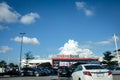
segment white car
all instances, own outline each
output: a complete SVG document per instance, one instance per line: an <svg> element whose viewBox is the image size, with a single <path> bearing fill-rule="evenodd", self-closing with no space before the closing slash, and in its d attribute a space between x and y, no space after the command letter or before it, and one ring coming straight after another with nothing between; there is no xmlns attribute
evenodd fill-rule
<svg viewBox="0 0 120 80"><path fill-rule="evenodd" d="M83 65L78 65L74 72L71 74L73 75L71 75L73 80L113 80L112 72L106 69L105 69L101 66L97 64L81 64Z"/></svg>

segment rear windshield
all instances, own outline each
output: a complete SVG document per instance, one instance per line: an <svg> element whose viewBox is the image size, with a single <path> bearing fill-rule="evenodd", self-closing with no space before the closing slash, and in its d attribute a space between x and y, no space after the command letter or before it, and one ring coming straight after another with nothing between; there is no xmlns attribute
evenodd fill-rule
<svg viewBox="0 0 120 80"><path fill-rule="evenodd" d="M68 69L68 67L64 66L60 67L58 68L60 69Z"/></svg>
<svg viewBox="0 0 120 80"><path fill-rule="evenodd" d="M88 70L93 69L105 69L101 66L97 65L88 65L84 67Z"/></svg>

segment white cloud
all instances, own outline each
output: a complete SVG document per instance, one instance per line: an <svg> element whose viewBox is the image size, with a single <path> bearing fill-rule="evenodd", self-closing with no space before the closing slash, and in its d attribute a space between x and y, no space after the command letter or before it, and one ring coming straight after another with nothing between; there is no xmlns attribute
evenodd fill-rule
<svg viewBox="0 0 120 80"><path fill-rule="evenodd" d="M77 8L77 9L81 9L85 8L86 3L84 2L75 2L75 4Z"/></svg>
<svg viewBox="0 0 120 80"><path fill-rule="evenodd" d="M92 10L88 8L85 2L75 2L75 4L78 10L82 10L85 14L87 16L92 16L94 14Z"/></svg>
<svg viewBox="0 0 120 80"><path fill-rule="evenodd" d="M23 43L28 44L37 45L41 44L40 43L37 38L33 38L23 37ZM21 37L16 37L13 39L11 39L17 42L21 42Z"/></svg>
<svg viewBox="0 0 120 80"><path fill-rule="evenodd" d="M102 41L96 43L98 44L107 45L111 44L111 40L105 40L107 41Z"/></svg>
<svg viewBox="0 0 120 80"><path fill-rule="evenodd" d="M81 48L81 46L79 46L77 41L71 40L70 40L66 43L65 43L63 47L59 48L60 52L59 54L70 55L78 55L82 58L91 58L92 56L92 58L95 57L96 57L90 49Z"/></svg>
<svg viewBox="0 0 120 80"><path fill-rule="evenodd" d="M34 20L40 17L37 13L30 13L28 14L27 14L23 16L22 15L21 22L21 23L26 24L30 24L36 21Z"/></svg>
<svg viewBox="0 0 120 80"><path fill-rule="evenodd" d="M27 14L23 16L19 13L16 11L6 3L5 2L1 2L3 3L0 3L0 22L5 23L14 23L19 22L23 24L30 24L36 21L36 19L40 17L37 13L33 13L33 12Z"/></svg>
<svg viewBox="0 0 120 80"><path fill-rule="evenodd" d="M110 39L98 42L96 42L97 44L106 45L112 44L114 41L114 37L113 35ZM119 38L118 35L117 37L116 35L115 37L118 42Z"/></svg>
<svg viewBox="0 0 120 80"><path fill-rule="evenodd" d="M20 17L20 14L13 10L10 6L3 2L4 3L0 3L0 22L6 23L4 22L10 23L17 22L19 17Z"/></svg>
<svg viewBox="0 0 120 80"><path fill-rule="evenodd" d="M113 35L110 39L97 42L95 43L97 44L104 45L108 45L113 43L115 39L114 40L114 36ZM119 39L119 37L117 36L115 36L117 42Z"/></svg>
<svg viewBox="0 0 120 80"><path fill-rule="evenodd" d="M12 50L13 49L7 46L0 46L0 53L6 53Z"/></svg>
<svg viewBox="0 0 120 80"><path fill-rule="evenodd" d="M90 16L93 15L93 11L88 9L85 9L84 11L86 15L86 16Z"/></svg>
<svg viewBox="0 0 120 80"><path fill-rule="evenodd" d="M0 25L0 31L2 31L6 29L9 29L7 28L9 27Z"/></svg>

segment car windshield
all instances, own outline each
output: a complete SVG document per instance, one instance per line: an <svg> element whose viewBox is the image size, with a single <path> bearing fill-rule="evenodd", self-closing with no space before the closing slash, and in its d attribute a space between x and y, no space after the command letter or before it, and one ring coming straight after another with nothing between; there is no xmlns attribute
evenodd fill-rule
<svg viewBox="0 0 120 80"><path fill-rule="evenodd" d="M87 65L84 67L88 70L93 69L105 69L101 66L97 65Z"/></svg>
<svg viewBox="0 0 120 80"><path fill-rule="evenodd" d="M69 68L65 66L61 66L61 67L58 68L64 69Z"/></svg>
<svg viewBox="0 0 120 80"><path fill-rule="evenodd" d="M66 70L68 70L68 67L64 66L60 66L62 67L59 67L59 69Z"/></svg>

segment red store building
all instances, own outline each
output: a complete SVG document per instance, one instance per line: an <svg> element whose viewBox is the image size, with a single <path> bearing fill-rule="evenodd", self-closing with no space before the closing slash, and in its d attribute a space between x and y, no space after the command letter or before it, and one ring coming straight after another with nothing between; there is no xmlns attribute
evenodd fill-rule
<svg viewBox="0 0 120 80"><path fill-rule="evenodd" d="M58 55L56 56L58 57L52 58L52 64L53 68L57 68L56 69L60 66L71 66L72 64L79 63L94 63L98 62L99 64L99 58L82 58L78 56L80 55L65 55L61 54L63 55Z"/></svg>

